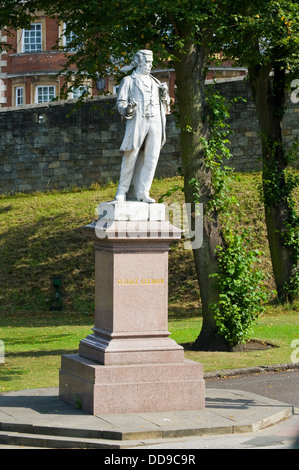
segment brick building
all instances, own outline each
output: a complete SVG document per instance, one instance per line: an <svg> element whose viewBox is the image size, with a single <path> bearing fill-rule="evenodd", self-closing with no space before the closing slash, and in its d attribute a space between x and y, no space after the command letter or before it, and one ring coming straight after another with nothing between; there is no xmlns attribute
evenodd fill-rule
<svg viewBox="0 0 299 470"><path fill-rule="evenodd" d="M53 98L58 97L64 80L63 76L58 77L57 75L66 60L63 52L53 49L56 44L67 46L71 39L64 34L64 25L40 13L37 18L33 21L28 29L14 31L9 40L14 49L0 54L0 107L12 107L30 104L50 102ZM112 93L116 93L117 89L113 77L107 77L101 85L87 81L78 89L73 88L69 95L70 100L78 97L87 87L92 95L97 95L97 85ZM245 69L237 69L232 66L232 62L223 62L210 68L207 78L228 77L247 74ZM168 85L170 94L174 98L175 80L175 74L173 69L152 70L151 72ZM7 40L6 36L2 38L3 42ZM215 59L221 59L220 55Z"/></svg>
<svg viewBox="0 0 299 470"><path fill-rule="evenodd" d="M1 53L0 62L0 75L2 92L0 95L0 106L4 107L19 106L29 104L49 102L59 95L62 84L64 80L64 76L56 77L66 60L64 53L53 49L57 42L64 46L67 45L71 38L63 35L64 25L59 24L57 20L46 17L43 13L40 13L36 19L31 23L30 28L21 30L13 31L10 38L2 37L3 42L7 40L13 45L13 50ZM80 89L74 89L68 98L77 98L84 88Z"/></svg>

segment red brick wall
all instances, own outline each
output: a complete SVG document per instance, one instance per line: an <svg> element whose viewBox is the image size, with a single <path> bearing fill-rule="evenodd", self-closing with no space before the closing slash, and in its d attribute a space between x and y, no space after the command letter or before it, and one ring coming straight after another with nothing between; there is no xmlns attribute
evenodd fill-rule
<svg viewBox="0 0 299 470"><path fill-rule="evenodd" d="M58 72L61 68L61 66L66 60L63 54L59 52L41 52L21 54L15 54L9 55L8 60L7 73L24 73L28 72L32 73L37 72Z"/></svg>
<svg viewBox="0 0 299 470"><path fill-rule="evenodd" d="M59 37L59 31L58 24L57 20L48 18L46 20L46 30L47 34L46 39L46 48L48 51L52 49L56 44L57 41Z"/></svg>

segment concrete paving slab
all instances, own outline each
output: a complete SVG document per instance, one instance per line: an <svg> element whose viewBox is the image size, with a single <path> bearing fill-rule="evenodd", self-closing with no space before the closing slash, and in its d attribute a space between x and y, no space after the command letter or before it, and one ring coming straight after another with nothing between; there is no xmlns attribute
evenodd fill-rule
<svg viewBox="0 0 299 470"><path fill-rule="evenodd" d="M184 418L181 412L178 413L174 412L163 412L155 413L149 412L151 413L145 413L139 414L139 417L155 426L166 428L178 426L186 426L186 427L190 426L190 420Z"/></svg>
<svg viewBox="0 0 299 470"><path fill-rule="evenodd" d="M274 434L277 436L282 436L298 438L299 434L299 423L294 425L288 427L288 428L283 430L276 433Z"/></svg>
<svg viewBox="0 0 299 470"><path fill-rule="evenodd" d="M33 446L35 442L42 446L55 446L55 438L59 438L56 446L63 447L63 437L65 437L65 446L78 445L79 440L88 439L96 439L98 447L111 444L111 448L128 446L130 441L138 446L144 445L150 439L155 439L161 442L166 439L178 437L212 434L230 434L248 432L276 423L281 419L292 415L292 406L248 392L238 390L216 389L206 389L206 406L204 410L149 413L102 414L97 416L90 415L58 399L58 388L48 389L25 390L0 394L0 443L22 442L22 436L17 437L16 433L24 433L23 444ZM96 445L92 440L88 446ZM36 441L31 437L36 435ZM26 434L30 433L30 440Z"/></svg>

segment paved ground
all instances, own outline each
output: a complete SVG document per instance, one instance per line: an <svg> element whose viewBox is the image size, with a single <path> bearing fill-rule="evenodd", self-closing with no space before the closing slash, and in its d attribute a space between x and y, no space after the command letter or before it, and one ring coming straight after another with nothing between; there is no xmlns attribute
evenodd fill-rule
<svg viewBox="0 0 299 470"><path fill-rule="evenodd" d="M299 368L276 372L277 371L259 372L251 374L239 375L233 377L215 378L206 381L206 386L207 390L212 389L230 390L235 389L256 393L260 396L268 397L279 401L292 404L294 407L292 416L259 430L248 433L237 434L205 435L186 438L178 440L174 443L172 442L148 445L146 449L181 449L182 452L185 449L191 450L202 449L299 449Z"/></svg>
<svg viewBox="0 0 299 470"><path fill-rule="evenodd" d="M242 390L255 393L261 396L268 397L283 402L292 404L294 407L292 416L262 429L248 433L236 434L207 435L186 438L178 440L175 443L171 442L159 444L153 444L146 447L148 449L187 449L191 450L204 449L299 449L299 369L289 369L277 372L273 370L239 375L230 377L206 379L206 389L236 390Z"/></svg>
<svg viewBox="0 0 299 470"><path fill-rule="evenodd" d="M251 449L260 448L299 448L297 440L299 432L299 369L280 372L271 372L226 378L206 380L206 409L184 412L145 413L91 416L64 403L57 398L58 392L57 388L32 390L6 393L0 396L0 443L2 448L18 448L22 445L28 447L76 448L83 447L114 449L174 449L178 451L186 449L225 448Z"/></svg>
<svg viewBox="0 0 299 470"><path fill-rule="evenodd" d="M168 449L169 451L179 450L182 455L184 450L188 450L189 454L196 450L209 449L282 449L299 449L299 443L298 439L299 431L299 409L296 414L290 418L282 421L274 425L261 430L249 433L212 435L206 434L204 435L178 439L175 442L171 441L160 443L147 444L144 448L148 451L155 450L155 451Z"/></svg>
<svg viewBox="0 0 299 470"><path fill-rule="evenodd" d="M240 375L239 376L213 379L206 379L206 388L237 389L245 390L284 402L289 403L298 408L299 408L299 368L280 371L271 371Z"/></svg>

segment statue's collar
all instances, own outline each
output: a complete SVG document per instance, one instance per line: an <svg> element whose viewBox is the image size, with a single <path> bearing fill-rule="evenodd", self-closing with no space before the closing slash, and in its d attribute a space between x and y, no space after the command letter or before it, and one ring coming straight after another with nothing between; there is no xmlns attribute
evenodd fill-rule
<svg viewBox="0 0 299 470"><path fill-rule="evenodd" d="M136 70L134 70L131 75L133 79L134 77L134 79L137 78L142 78L142 74L136 72Z"/></svg>
<svg viewBox="0 0 299 470"><path fill-rule="evenodd" d="M135 69L130 76L134 79L138 78L142 78L142 74L138 74ZM159 80L153 76L154 75L149 74L149 77L154 80L157 84L160 84Z"/></svg>

